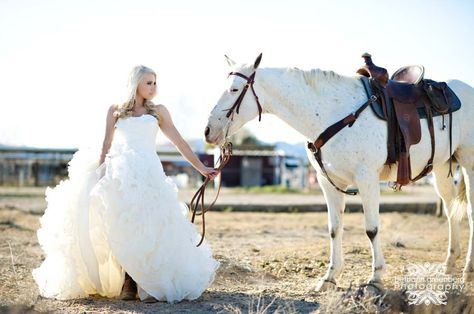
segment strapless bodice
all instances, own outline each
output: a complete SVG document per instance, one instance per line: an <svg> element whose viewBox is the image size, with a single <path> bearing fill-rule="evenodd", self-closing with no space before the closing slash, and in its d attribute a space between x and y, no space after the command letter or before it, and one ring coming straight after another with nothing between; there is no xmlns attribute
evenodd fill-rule
<svg viewBox="0 0 474 314"><path fill-rule="evenodd" d="M112 150L118 146L123 146L124 144L131 149L143 151L156 151L156 137L159 127L158 123L156 118L148 114L135 117L121 118L116 122L114 136L112 146Z"/></svg>

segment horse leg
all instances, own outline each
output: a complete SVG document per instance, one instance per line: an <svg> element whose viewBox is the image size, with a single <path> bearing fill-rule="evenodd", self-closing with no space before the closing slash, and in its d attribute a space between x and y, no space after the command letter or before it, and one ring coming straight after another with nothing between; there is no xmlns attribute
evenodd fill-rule
<svg viewBox="0 0 474 314"><path fill-rule="evenodd" d="M459 191L456 199L459 204L467 203L467 213L469 224L469 238L468 251L466 257L466 263L464 269L464 281L470 281L474 280L474 267L473 263L474 259L474 209L473 205L474 197L474 142L460 147L456 150L455 155L459 163L462 167L463 175L463 179L459 185ZM463 210L462 206L455 206L455 210ZM468 138L472 142L472 136Z"/></svg>
<svg viewBox="0 0 474 314"><path fill-rule="evenodd" d="M466 262L464 270L464 281L474 281L474 264L473 266L474 258L474 206L473 208L474 193L473 189L474 185L474 165L470 165L469 167L463 167L464 186L461 181L460 188L461 189L460 194L465 194L467 205L467 214L470 228L469 237L468 251L466 257Z"/></svg>
<svg viewBox="0 0 474 314"><path fill-rule="evenodd" d="M368 169L368 166L359 166L355 177L355 182L358 187L364 212L366 233L370 241L373 259L372 262L372 275L368 282L369 284L374 286L379 289L383 289L382 276L385 267L385 263L381 246L379 210L380 191L379 182L379 177L376 171Z"/></svg>
<svg viewBox="0 0 474 314"><path fill-rule="evenodd" d="M446 261L445 260L446 268L446 273L452 273L455 268L455 262L461 256L460 237L460 228L459 219L453 216L453 211L457 208L454 208L453 203L457 193L453 178L447 176L449 169L449 163L446 163L433 168L434 182L434 186L437 193L442 200L444 210L447 217L449 232L449 243Z"/></svg>
<svg viewBox="0 0 474 314"><path fill-rule="evenodd" d="M345 195L334 188L327 179L318 173L318 180L326 200L328 211L328 228L330 236L330 264L324 277L320 279L316 288L317 291L324 291L336 288L336 280L342 271L343 267L342 242L343 226L342 216L345 208Z"/></svg>

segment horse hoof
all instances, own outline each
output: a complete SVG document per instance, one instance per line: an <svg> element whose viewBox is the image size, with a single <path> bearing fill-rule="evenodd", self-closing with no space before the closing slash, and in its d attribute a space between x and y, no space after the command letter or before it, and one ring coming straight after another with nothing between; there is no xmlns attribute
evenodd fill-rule
<svg viewBox="0 0 474 314"><path fill-rule="evenodd" d="M370 281L366 284L364 284L359 287L362 289L363 289L365 295L378 296L383 295L385 290L382 282Z"/></svg>
<svg viewBox="0 0 474 314"><path fill-rule="evenodd" d="M337 287L335 282L322 279L318 283L316 289L317 292L321 292L330 291L336 290Z"/></svg>

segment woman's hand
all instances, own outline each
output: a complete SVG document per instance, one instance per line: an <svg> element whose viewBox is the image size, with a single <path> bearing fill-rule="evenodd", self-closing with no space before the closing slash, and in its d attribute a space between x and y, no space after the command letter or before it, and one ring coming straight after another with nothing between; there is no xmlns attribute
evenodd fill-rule
<svg viewBox="0 0 474 314"><path fill-rule="evenodd" d="M213 180L219 173L220 172L216 169L209 167L205 167L197 170L204 176L208 178L210 179L208 180Z"/></svg>

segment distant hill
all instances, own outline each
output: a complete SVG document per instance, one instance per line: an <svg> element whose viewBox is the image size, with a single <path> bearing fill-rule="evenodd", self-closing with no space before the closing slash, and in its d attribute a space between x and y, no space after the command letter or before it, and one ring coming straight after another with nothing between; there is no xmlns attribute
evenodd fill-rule
<svg viewBox="0 0 474 314"><path fill-rule="evenodd" d="M0 149L10 149L15 148L13 149L20 148L24 148L27 146L19 146L13 145L9 145L1 144L0 142Z"/></svg>
<svg viewBox="0 0 474 314"><path fill-rule="evenodd" d="M288 143L279 141L272 144L276 145L276 148L284 151L286 154L306 159L307 156L305 148L305 143L302 142L293 144Z"/></svg>

